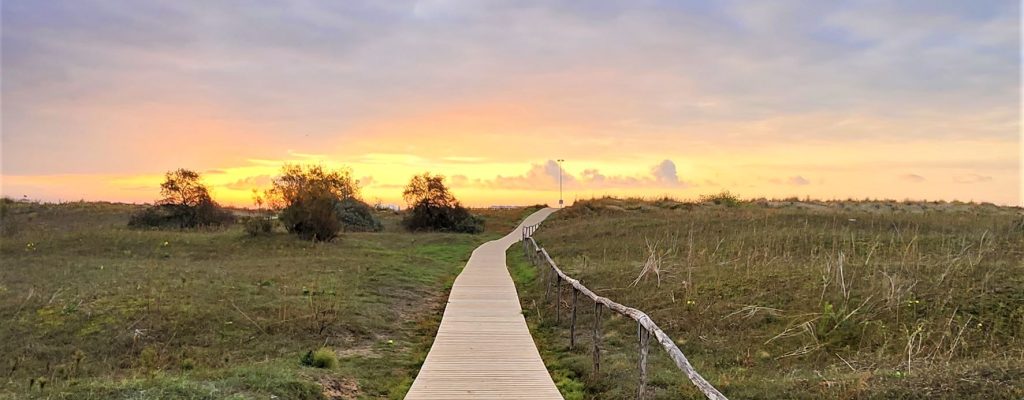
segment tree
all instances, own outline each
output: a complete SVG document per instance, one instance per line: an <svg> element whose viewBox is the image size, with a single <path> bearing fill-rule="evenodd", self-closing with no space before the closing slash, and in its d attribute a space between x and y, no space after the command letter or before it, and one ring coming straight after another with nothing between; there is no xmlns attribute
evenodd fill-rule
<svg viewBox="0 0 1024 400"><path fill-rule="evenodd" d="M370 207L358 199L358 182L351 177L349 169L327 170L320 166L285 165L282 169L282 174L273 180L273 186L267 193L267 200L272 206L280 211L279 219L288 231L306 239L317 241L327 241L335 238L344 227L349 230L378 231L382 229L382 224L371 214L362 213ZM359 213L354 216L348 213Z"/></svg>
<svg viewBox="0 0 1024 400"><path fill-rule="evenodd" d="M420 204L424 204L434 207L452 207L458 205L458 202L444 183L444 176L440 175L432 175L428 172L421 175L414 176L403 192L403 198L410 207Z"/></svg>
<svg viewBox="0 0 1024 400"><path fill-rule="evenodd" d="M296 203L312 193L327 195L338 199L357 198L359 190L358 182L352 178L351 171L346 168L332 171L326 170L320 165L310 165L306 166L287 164L282 167L282 174L273 180L273 187L268 193L267 200L271 201L274 206L281 207Z"/></svg>
<svg viewBox="0 0 1024 400"><path fill-rule="evenodd" d="M406 228L413 231L430 230L469 233L480 233L483 229L483 220L479 217L473 215L465 208L459 202L445 185L443 176L425 173L413 177L403 192L403 197L408 204L409 211L403 222Z"/></svg>
<svg viewBox="0 0 1024 400"><path fill-rule="evenodd" d="M156 203L159 205L169 205L191 207L196 207L207 202L213 202L205 185L200 182L200 174L191 170L183 169L179 169L165 173L165 179L161 186L161 195L164 197Z"/></svg>
<svg viewBox="0 0 1024 400"><path fill-rule="evenodd" d="M176 226L180 228L191 228L202 226L223 225L234 221L233 215L228 211L224 209L212 199L207 188L201 181L200 173L186 169L179 169L167 172L160 191L162 198L154 205L132 216L129 222L129 226L136 227L161 227Z"/></svg>

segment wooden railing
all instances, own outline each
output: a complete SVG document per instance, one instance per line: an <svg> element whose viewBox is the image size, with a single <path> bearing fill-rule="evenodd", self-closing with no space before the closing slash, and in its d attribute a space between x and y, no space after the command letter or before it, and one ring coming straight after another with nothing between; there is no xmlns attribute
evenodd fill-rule
<svg viewBox="0 0 1024 400"><path fill-rule="evenodd" d="M598 372L600 368L601 320L602 309L606 308L636 321L638 328L639 356L639 385L636 398L643 400L645 396L647 381L647 369L648 345L652 334L676 365L709 400L727 400L727 398L697 372L671 338L659 328L655 322L645 313L639 310L619 304L607 298L598 295L577 280L570 277L560 270L545 249L541 248L532 237L541 224L523 227L522 234L524 254L536 266L540 267L546 265L546 277L545 300L549 300L552 287L556 290L555 309L556 324L560 321L561 315L562 282L567 283L571 290L570 335L570 349L576 346L576 321L578 297L581 293L594 302L593 347L593 371Z"/></svg>

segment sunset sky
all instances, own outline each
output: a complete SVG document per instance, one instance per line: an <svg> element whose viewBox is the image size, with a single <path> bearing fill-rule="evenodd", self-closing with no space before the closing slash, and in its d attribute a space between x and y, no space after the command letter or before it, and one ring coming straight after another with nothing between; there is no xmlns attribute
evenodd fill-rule
<svg viewBox="0 0 1024 400"><path fill-rule="evenodd" d="M316 163L332 167L348 166L361 181L365 200L400 204L401 188L413 174L428 171L447 175L457 196L471 205L558 203L558 159L564 159L566 200L604 195L693 197L726 189L745 197L875 198L988 201L1003 204L1021 204L1021 13L1019 1L566 1L91 1L5 0L2 15L2 194L19 199L154 201L163 172L181 167L202 171L217 201L250 207L252 188L266 188L283 162Z"/></svg>

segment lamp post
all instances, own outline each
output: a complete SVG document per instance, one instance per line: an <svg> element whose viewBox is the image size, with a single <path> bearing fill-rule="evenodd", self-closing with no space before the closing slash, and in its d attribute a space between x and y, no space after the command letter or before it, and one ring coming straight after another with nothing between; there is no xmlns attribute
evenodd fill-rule
<svg viewBox="0 0 1024 400"><path fill-rule="evenodd" d="M564 159L559 159L557 160L559 167L559 204L560 208L562 208L564 203L562 191L562 177L563 173L562 164L564 161Z"/></svg>

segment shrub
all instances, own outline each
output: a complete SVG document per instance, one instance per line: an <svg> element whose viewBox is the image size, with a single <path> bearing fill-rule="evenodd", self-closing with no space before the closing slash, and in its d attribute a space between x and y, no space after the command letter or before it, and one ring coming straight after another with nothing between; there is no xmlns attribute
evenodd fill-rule
<svg viewBox="0 0 1024 400"><path fill-rule="evenodd" d="M299 166L285 165L280 176L274 179L273 188L267 192L267 198L274 208L281 210L279 217L282 223L288 231L308 240L325 241L335 238L342 229L353 231L380 231L383 226L374 215L370 207L358 199L358 184L347 169L331 171L318 166Z"/></svg>
<svg viewBox="0 0 1024 400"><path fill-rule="evenodd" d="M250 217L245 220L244 227L245 232L250 236L256 237L254 236L265 235L271 233L273 228L273 222L271 219L264 217Z"/></svg>
<svg viewBox="0 0 1024 400"><path fill-rule="evenodd" d="M408 214L403 220L403 225L408 229L414 231L432 230L465 233L478 233L483 231L484 219L473 215L457 201L445 184L443 176L426 173L413 177L403 193L403 196L410 207Z"/></svg>
<svg viewBox="0 0 1024 400"><path fill-rule="evenodd" d="M150 227L159 228L169 228L181 226L178 220L173 211L170 206L150 206L132 214L129 219L128 226L132 228L146 228Z"/></svg>
<svg viewBox="0 0 1024 400"><path fill-rule="evenodd" d="M383 230L383 225L374 213L373 208L358 198L358 182L352 179L350 172L345 169L333 171L325 170L319 166L310 166L304 167L287 165L283 168L282 175L274 180L273 187L266 195L272 206L280 210L280 220L288 231L308 240L325 241L335 238L340 231L361 232L375 232Z"/></svg>
<svg viewBox="0 0 1024 400"><path fill-rule="evenodd" d="M301 365L312 367L326 369L335 369L339 364L337 357L333 350L326 348L321 348L315 351L310 351L304 354L300 361Z"/></svg>
<svg viewBox="0 0 1024 400"><path fill-rule="evenodd" d="M219 206L210 196L207 188L200 181L200 175L196 172L184 169L165 173L165 180L161 185L161 193L163 197L154 205L131 215L128 226L133 228L154 227L160 228L165 227L191 228L203 226L220 226L235 222L233 214Z"/></svg>
<svg viewBox="0 0 1024 400"><path fill-rule="evenodd" d="M327 193L309 193L306 197L289 205L282 210L279 217L288 232L293 233L306 240L321 241L328 241L336 237L341 229L341 224L337 216L335 204L337 199Z"/></svg>
<svg viewBox="0 0 1024 400"><path fill-rule="evenodd" d="M741 200L734 194L728 191L722 191L721 193L700 196L700 202L705 203L711 203L717 205L723 205L729 207L736 207L741 204Z"/></svg>
<svg viewBox="0 0 1024 400"><path fill-rule="evenodd" d="M360 232L378 232L383 230L383 224L374 214L373 208L367 204L354 198L346 198L336 203L336 212L342 224L345 231Z"/></svg>
<svg viewBox="0 0 1024 400"><path fill-rule="evenodd" d="M413 206L403 221L403 225L408 229L414 231L439 231L465 233L479 233L483 231L484 220L478 216L473 215L465 208L460 205L445 207L432 206L424 202Z"/></svg>
<svg viewBox="0 0 1024 400"><path fill-rule="evenodd" d="M157 369L159 365L159 355L155 347L151 346L147 346L143 348L138 357L138 363L141 368L147 371L149 371Z"/></svg>

